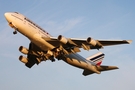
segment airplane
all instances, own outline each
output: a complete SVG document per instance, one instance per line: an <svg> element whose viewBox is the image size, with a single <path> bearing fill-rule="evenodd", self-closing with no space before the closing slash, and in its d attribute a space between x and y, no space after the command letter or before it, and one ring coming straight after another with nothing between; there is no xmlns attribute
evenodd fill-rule
<svg viewBox="0 0 135 90"><path fill-rule="evenodd" d="M67 38L62 35L60 35L57 37L52 37L49 33L32 21L23 15L17 12L6 12L4 15L10 27L14 29L13 34L17 34L17 32L19 32L25 36L30 40L29 48L28 48L21 46L19 47L19 51L25 55L27 55L27 57L21 55L18 59L26 65L26 67L30 68L35 64L39 65L38 64L43 61L50 60L54 63L55 59L60 60L62 60L71 65L84 70L82 74L85 76L95 73L99 74L103 71L113 70L119 68L116 66L107 66L101 65L103 59L105 54L100 52L87 58L85 58L78 54L78 52L82 51L79 49L81 48L85 50L97 49L97 50L101 49L105 46L115 45L122 44L129 44L133 41L131 40L96 40L90 37L86 38L87 39L71 38Z"/></svg>

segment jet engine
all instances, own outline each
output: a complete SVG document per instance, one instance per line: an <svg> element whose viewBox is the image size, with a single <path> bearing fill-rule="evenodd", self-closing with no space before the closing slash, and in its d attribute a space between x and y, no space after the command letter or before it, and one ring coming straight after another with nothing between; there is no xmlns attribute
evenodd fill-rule
<svg viewBox="0 0 135 90"><path fill-rule="evenodd" d="M87 38L87 43L93 45L91 46L96 46L97 42L97 41L90 37Z"/></svg>
<svg viewBox="0 0 135 90"><path fill-rule="evenodd" d="M65 44L67 44L68 41L69 40L61 35L59 35L57 39L61 42Z"/></svg>
<svg viewBox="0 0 135 90"><path fill-rule="evenodd" d="M25 57L23 57L22 54L19 58L20 61L26 64L27 62L28 64L28 59Z"/></svg>
<svg viewBox="0 0 135 90"><path fill-rule="evenodd" d="M87 39L87 43L93 46L97 47L97 49L102 48L102 44L98 41L93 39L94 38L88 37Z"/></svg>
<svg viewBox="0 0 135 90"><path fill-rule="evenodd" d="M68 39L64 37L61 35L59 35L57 39L64 44L67 44L77 46L69 37Z"/></svg>
<svg viewBox="0 0 135 90"><path fill-rule="evenodd" d="M22 46L20 46L19 49L20 52L24 54L28 54L29 50L26 48Z"/></svg>

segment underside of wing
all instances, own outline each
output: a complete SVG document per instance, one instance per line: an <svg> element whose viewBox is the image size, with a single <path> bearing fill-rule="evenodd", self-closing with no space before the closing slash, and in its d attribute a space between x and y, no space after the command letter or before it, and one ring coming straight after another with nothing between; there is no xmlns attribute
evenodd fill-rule
<svg viewBox="0 0 135 90"><path fill-rule="evenodd" d="M81 39L77 38L79 39L75 38L66 38L61 35L57 36L59 37L53 37L47 38L43 37L43 39L44 39L51 44L57 47L60 46L61 46L66 49L77 47L79 48L83 48L85 50L96 49L100 49L104 47L105 46L117 45L122 44L129 44L133 41L131 40L96 40L90 37L89 37L86 39Z"/></svg>
<svg viewBox="0 0 135 90"><path fill-rule="evenodd" d="M30 68L35 64L39 64L38 57L35 53L34 55L35 52L42 50L35 45L36 44L30 43L29 48L29 53L27 55L28 61L29 62L25 64L26 66Z"/></svg>
<svg viewBox="0 0 135 90"><path fill-rule="evenodd" d="M49 50L45 51L39 48L38 46L31 42L29 45L29 49L26 48L22 46L19 48L19 51L28 56L26 57L21 55L19 58L20 61L24 63L27 67L31 68L34 64L38 64L37 65L42 61L51 60L53 63L55 60L55 58L59 60L62 58L60 57L62 57L66 54L68 54L68 50L67 52L64 48L60 47L57 48L57 47L51 50Z"/></svg>
<svg viewBox="0 0 135 90"><path fill-rule="evenodd" d="M131 40L97 40L104 46L116 45L123 44L129 44L133 41Z"/></svg>
<svg viewBox="0 0 135 90"><path fill-rule="evenodd" d="M20 52L22 52L22 53L27 55L27 57L25 57L21 55L19 58L20 61L24 63L27 67L31 68L34 64L38 64L42 61L47 59L40 56L42 56L42 50L34 44L32 43L29 44L29 49L26 49L26 48L22 46L19 48Z"/></svg>

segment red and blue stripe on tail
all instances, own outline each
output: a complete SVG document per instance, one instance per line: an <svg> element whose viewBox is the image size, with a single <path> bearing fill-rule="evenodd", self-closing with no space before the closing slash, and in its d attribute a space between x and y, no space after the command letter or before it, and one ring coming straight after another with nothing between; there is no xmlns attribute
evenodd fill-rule
<svg viewBox="0 0 135 90"><path fill-rule="evenodd" d="M105 55L104 53L100 52L98 53L93 55L87 58L86 59L94 63L95 63L95 64L100 66Z"/></svg>

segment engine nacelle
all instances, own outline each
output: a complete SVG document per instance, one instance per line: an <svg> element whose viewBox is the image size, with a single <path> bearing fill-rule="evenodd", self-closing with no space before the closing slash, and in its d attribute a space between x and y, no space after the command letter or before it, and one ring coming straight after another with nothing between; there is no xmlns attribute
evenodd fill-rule
<svg viewBox="0 0 135 90"><path fill-rule="evenodd" d="M75 43L69 38L68 39L66 38L61 35L59 35L57 39L64 44L70 44L76 46L78 45Z"/></svg>
<svg viewBox="0 0 135 90"><path fill-rule="evenodd" d="M87 38L87 43L93 45L91 46L96 46L97 45L97 41L93 39L90 37Z"/></svg>
<svg viewBox="0 0 135 90"><path fill-rule="evenodd" d="M28 52L28 49L22 46L20 46L19 49L20 52L24 54L28 54L29 50Z"/></svg>
<svg viewBox="0 0 135 90"><path fill-rule="evenodd" d="M61 42L65 44L67 44L68 41L69 40L61 35L59 35L57 39Z"/></svg>
<svg viewBox="0 0 135 90"><path fill-rule="evenodd" d="M25 64L28 63L28 59L25 57L22 56L22 54L19 58L19 60Z"/></svg>
<svg viewBox="0 0 135 90"><path fill-rule="evenodd" d="M93 46L97 47L97 49L102 48L102 44L98 41L93 39L90 37L87 38L87 43Z"/></svg>

